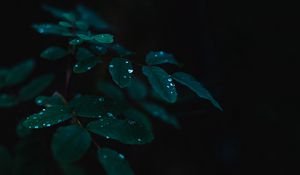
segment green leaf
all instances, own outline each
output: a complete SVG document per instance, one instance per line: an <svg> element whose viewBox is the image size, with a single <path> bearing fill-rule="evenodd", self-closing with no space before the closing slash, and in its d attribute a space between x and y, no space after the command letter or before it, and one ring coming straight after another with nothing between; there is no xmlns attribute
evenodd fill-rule
<svg viewBox="0 0 300 175"><path fill-rule="evenodd" d="M122 58L113 58L110 63L109 66L109 71L111 75L114 82L122 88L129 86L129 85L131 82L133 70L131 62L126 59Z"/></svg>
<svg viewBox="0 0 300 175"><path fill-rule="evenodd" d="M76 73L82 73L86 72L90 70L97 65L97 64L102 62L102 61L88 50L84 48L79 48L76 55L76 58L78 62L74 65L73 70Z"/></svg>
<svg viewBox="0 0 300 175"><path fill-rule="evenodd" d="M31 59L24 61L18 64L7 72L5 79L5 85L3 86L10 86L18 84L24 81L29 75L32 72L35 65L35 62Z"/></svg>
<svg viewBox="0 0 300 175"><path fill-rule="evenodd" d="M146 63L149 65L155 65L167 63L172 64L179 65L179 64L175 59L173 55L165 52L163 51L153 51L149 52L146 56Z"/></svg>
<svg viewBox="0 0 300 175"><path fill-rule="evenodd" d="M91 45L90 48L92 50L99 55L105 55L107 52L107 48L103 46L95 45Z"/></svg>
<svg viewBox="0 0 300 175"><path fill-rule="evenodd" d="M144 83L144 82L139 79L135 78L134 77L131 81L131 83L127 88L128 93L131 98L135 100L139 100L144 99L147 95L148 91L147 87Z"/></svg>
<svg viewBox="0 0 300 175"><path fill-rule="evenodd" d="M34 114L26 118L23 123L24 126L31 129L37 129L41 128L50 127L57 124L69 119L72 117L72 112L68 107L64 106L50 106L52 107L47 107L40 112L36 114Z"/></svg>
<svg viewBox="0 0 300 175"><path fill-rule="evenodd" d="M115 151L108 148L102 148L98 150L98 158L101 164L105 170L107 174L108 175L134 175L134 174L129 164L123 155Z"/></svg>
<svg viewBox="0 0 300 175"><path fill-rule="evenodd" d="M79 38L76 38L69 41L70 46L71 45L76 45L74 46L79 45L83 43L85 41Z"/></svg>
<svg viewBox="0 0 300 175"><path fill-rule="evenodd" d="M170 75L168 74L162 69L158 67L154 66L144 66L142 70L144 75L147 76L148 79L154 91L161 97L168 102L172 103L176 102L177 98L177 94L176 90L175 85L172 81L172 79Z"/></svg>
<svg viewBox="0 0 300 175"><path fill-rule="evenodd" d="M1 146L0 147L0 174L3 175L10 175L12 172L12 164L13 160L11 155L7 149L5 147Z"/></svg>
<svg viewBox="0 0 300 175"><path fill-rule="evenodd" d="M177 72L172 75L175 80L184 85L188 87L193 91L201 98L207 99L208 100L217 108L222 111L223 111L222 107L219 104L211 95L207 89L199 82L192 76L186 73L182 72Z"/></svg>
<svg viewBox="0 0 300 175"><path fill-rule="evenodd" d="M63 49L59 47L53 46L51 47L50 47L43 51L40 55L42 58L50 60L57 60L62 58L66 56L67 54L68 56L68 52L64 49Z"/></svg>
<svg viewBox="0 0 300 175"><path fill-rule="evenodd" d="M42 34L51 35L56 35L61 36L70 37L74 36L68 29L59 25L51 24L35 24L32 26L38 33Z"/></svg>
<svg viewBox="0 0 300 175"><path fill-rule="evenodd" d="M91 26L97 29L98 30L107 30L111 28L108 24L95 13L84 6L82 5L78 5L76 9L80 16L80 20L83 21L84 21Z"/></svg>
<svg viewBox="0 0 300 175"><path fill-rule="evenodd" d="M109 97L118 101L124 101L125 99L125 97L123 93L120 89L121 88L119 88L108 82L103 81L99 81L97 84L97 86L98 90L104 94L105 96Z"/></svg>
<svg viewBox="0 0 300 175"><path fill-rule="evenodd" d="M89 26L86 22L82 21L76 21L75 24L77 28L84 31L88 30Z"/></svg>
<svg viewBox="0 0 300 175"><path fill-rule="evenodd" d="M144 125L148 130L152 130L152 126L151 122L145 114L136 109L132 108L128 109L128 110L124 112L125 117L128 119L133 120L139 123Z"/></svg>
<svg viewBox="0 0 300 175"><path fill-rule="evenodd" d="M110 138L118 141L125 144L145 144L151 142L153 139L153 135L151 131L149 130L144 126L140 124L135 121L126 119L124 120L120 120L113 116L102 116L99 120L91 122L87 125L87 129L92 132L107 138L108 139Z"/></svg>
<svg viewBox="0 0 300 175"><path fill-rule="evenodd" d="M52 82L54 78L55 77L51 74L47 74L45 75L39 76L39 77L34 79L22 88L21 89L19 92L19 98L21 101L25 101L30 100L34 98L44 91Z"/></svg>
<svg viewBox="0 0 300 175"><path fill-rule="evenodd" d="M32 130L28 128L27 128L23 125L23 121L19 122L19 123L16 128L16 132L17 134L20 138L24 138L29 135L31 134Z"/></svg>
<svg viewBox="0 0 300 175"><path fill-rule="evenodd" d="M70 105L74 110L76 114L77 115L81 117L95 118L99 118L106 115L117 115L124 111L125 110L125 106L109 99L107 98L94 96L90 96L84 95L86 96L79 96L74 98L70 103Z"/></svg>
<svg viewBox="0 0 300 175"><path fill-rule="evenodd" d="M11 107L12 107L18 104L18 103L17 99L13 96L12 96L5 94L0 94L0 107L6 108Z"/></svg>
<svg viewBox="0 0 300 175"><path fill-rule="evenodd" d="M83 40L89 41L93 40L93 36L88 35L84 34L77 34L78 37Z"/></svg>
<svg viewBox="0 0 300 175"><path fill-rule="evenodd" d="M53 156L60 162L73 162L78 160L82 158L89 148L91 143L91 137L89 133L83 128L78 125L71 125L67 126L58 128L56 132L53 137L51 148L52 148Z"/></svg>
<svg viewBox="0 0 300 175"><path fill-rule="evenodd" d="M99 35L95 35L94 34L93 39L100 43L102 43L109 44L114 42L114 38L113 35L107 34L97 34Z"/></svg>
<svg viewBox="0 0 300 175"><path fill-rule="evenodd" d="M133 55L133 53L129 51L121 45L119 44L113 44L110 46L110 50L111 49L118 54L119 54L120 57L126 57L132 55Z"/></svg>
<svg viewBox="0 0 300 175"><path fill-rule="evenodd" d="M176 118L173 117L162 107L153 103L148 102L145 102L141 103L142 107L153 116L163 121L164 122L173 126L176 128L180 128L179 122L178 122Z"/></svg>
<svg viewBox="0 0 300 175"><path fill-rule="evenodd" d="M74 26L68 22L64 21L60 21L59 24L60 26L68 28L72 28Z"/></svg>
<svg viewBox="0 0 300 175"><path fill-rule="evenodd" d="M63 10L47 5L43 5L42 7L44 11L45 10L47 12L51 13L54 17L64 20L65 20L67 15L65 14L69 14L72 12Z"/></svg>
<svg viewBox="0 0 300 175"><path fill-rule="evenodd" d="M62 95L56 92L56 93L52 94L54 95L49 97L45 96L40 96L35 99L35 101L37 105L49 107L54 106L63 106L67 104L67 103L63 97L62 96Z"/></svg>

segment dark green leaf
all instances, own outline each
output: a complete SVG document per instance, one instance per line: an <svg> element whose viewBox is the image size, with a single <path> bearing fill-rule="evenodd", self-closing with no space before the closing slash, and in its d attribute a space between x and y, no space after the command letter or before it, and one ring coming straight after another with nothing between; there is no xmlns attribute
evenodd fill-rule
<svg viewBox="0 0 300 175"><path fill-rule="evenodd" d="M68 22L64 21L60 21L59 24L60 26L68 28L72 28L74 26Z"/></svg>
<svg viewBox="0 0 300 175"><path fill-rule="evenodd" d="M116 115L124 111L125 106L109 99L108 98L92 96L79 96L75 98L70 102L70 105L74 110L76 114L77 115L81 117L95 118L99 118L103 116L110 115Z"/></svg>
<svg viewBox="0 0 300 175"><path fill-rule="evenodd" d="M177 61L175 59L173 55L162 51L158 51L154 52L153 51L149 53L146 56L146 63L149 65L155 65L167 63L178 65L179 65Z"/></svg>
<svg viewBox="0 0 300 175"><path fill-rule="evenodd" d="M12 107L16 105L17 105L18 101L17 100L14 96L12 96L5 94L0 94L0 107L9 108L7 107Z"/></svg>
<svg viewBox="0 0 300 175"><path fill-rule="evenodd" d="M135 121L126 119L127 120L120 120L115 117L112 114L111 116L107 116L99 117L101 118L97 121L90 122L87 126L87 129L94 133L102 136L107 138L108 139L110 138L118 141L125 144L145 144L151 142L153 139L153 135L151 131L149 130L144 126L140 124Z"/></svg>
<svg viewBox="0 0 300 175"><path fill-rule="evenodd" d="M145 114L136 109L132 108L128 109L128 110L124 112L125 117L128 119L136 121L141 124L143 124L148 130L152 130L152 126L151 122Z"/></svg>
<svg viewBox="0 0 300 175"><path fill-rule="evenodd" d="M78 160L82 158L89 148L91 143L91 137L89 133L83 128L78 125L71 125L67 126L58 128L56 132L53 137L51 148L52 148L53 155L55 159L61 162L73 162Z"/></svg>
<svg viewBox="0 0 300 175"><path fill-rule="evenodd" d="M135 100L139 100L143 99L147 96L147 92L148 90L146 84L139 79L135 78L134 77L131 81L131 84L127 87L128 93L131 98Z"/></svg>
<svg viewBox="0 0 300 175"><path fill-rule="evenodd" d="M94 35L93 37L97 42L102 43L109 44L114 42L114 37L112 35L108 34L97 34L99 35Z"/></svg>
<svg viewBox="0 0 300 175"><path fill-rule="evenodd" d="M166 123L171 125L175 127L176 128L180 128L180 126L176 118L172 117L164 108L153 103L148 102L144 102L140 104L142 105L142 107L153 116L157 118L158 118Z"/></svg>
<svg viewBox="0 0 300 175"><path fill-rule="evenodd" d="M116 152L116 151L106 148L102 148L98 150L98 158L101 164L105 170L107 174L108 175L134 175L134 174L129 164L125 158L124 155L121 154Z"/></svg>
<svg viewBox="0 0 300 175"><path fill-rule="evenodd" d="M44 96L40 96L35 99L35 101L37 105L49 107L54 106L63 106L67 104L65 100L62 96L62 95L56 92L56 93L52 94L54 95L49 97Z"/></svg>
<svg viewBox="0 0 300 175"><path fill-rule="evenodd" d="M125 99L125 97L122 91L117 87L110 83L103 81L101 81L97 83L97 86L99 90L100 91L106 96L119 101L124 101Z"/></svg>
<svg viewBox="0 0 300 175"><path fill-rule="evenodd" d="M84 31L88 30L89 26L88 24L83 21L76 21L75 24L77 28Z"/></svg>
<svg viewBox="0 0 300 175"><path fill-rule="evenodd" d="M74 38L76 39L73 39L70 41L69 42L70 45L79 45L83 43L85 41L79 38Z"/></svg>
<svg viewBox="0 0 300 175"><path fill-rule="evenodd" d="M90 46L91 50L92 50L99 55L105 55L107 52L107 48L103 46L96 45L92 45Z"/></svg>
<svg viewBox="0 0 300 175"><path fill-rule="evenodd" d="M165 100L168 102L172 103L176 102L177 98L177 94L176 90L175 85L172 81L172 79L170 75L168 74L162 69L158 67L154 66L144 66L143 69L143 73L148 79L154 91Z"/></svg>
<svg viewBox="0 0 300 175"><path fill-rule="evenodd" d="M41 34L56 35L68 37L74 36L68 29L59 25L51 24L34 24L32 27L39 33Z"/></svg>
<svg viewBox="0 0 300 175"><path fill-rule="evenodd" d="M122 88L129 86L129 85L131 82L133 70L131 62L126 59L122 58L113 58L110 63L109 66L109 71L111 75L114 82Z"/></svg>
<svg viewBox="0 0 300 175"><path fill-rule="evenodd" d="M85 34L77 34L78 37L83 40L89 41L93 40L93 36L92 36Z"/></svg>
<svg viewBox="0 0 300 175"><path fill-rule="evenodd" d="M12 162L13 160L11 155L7 149L2 146L0 146L0 174L3 175L11 175L12 171Z"/></svg>
<svg viewBox="0 0 300 175"><path fill-rule="evenodd" d="M5 86L10 86L15 85L19 83L20 83L26 79L33 70L34 66L35 66L35 62L34 61L30 59L31 60L27 60L16 65L16 66L9 70L8 74L6 75Z"/></svg>
<svg viewBox="0 0 300 175"><path fill-rule="evenodd" d="M37 129L41 128L50 127L57 124L69 119L72 117L72 113L70 109L68 107L64 106L52 106L44 109L40 112L36 114L34 114L25 119L25 120L23 123L24 126L31 129Z"/></svg>
<svg viewBox="0 0 300 175"><path fill-rule="evenodd" d="M32 130L23 126L23 121L22 121L17 125L16 130L17 135L21 138L23 138L31 134Z"/></svg>
<svg viewBox="0 0 300 175"><path fill-rule="evenodd" d="M188 87L198 95L200 97L209 100L214 106L222 111L223 110L222 108L216 100L214 99L206 88L192 76L183 72L177 72L172 75L175 80L184 85Z"/></svg>
<svg viewBox="0 0 300 175"><path fill-rule="evenodd" d="M33 80L22 88L21 89L19 92L19 99L22 101L26 101L34 98L44 91L52 82L54 78L55 77L51 74L45 74L47 75L43 75Z"/></svg>
<svg viewBox="0 0 300 175"><path fill-rule="evenodd" d="M61 163L61 168L63 172L64 175L86 175L85 171L83 169L80 165L74 164L65 163Z"/></svg>
<svg viewBox="0 0 300 175"><path fill-rule="evenodd" d="M63 10L47 5L43 5L42 7L44 8L42 9L50 13L55 17L60 19L65 20L68 15L65 14L69 14L72 12Z"/></svg>
<svg viewBox="0 0 300 175"><path fill-rule="evenodd" d="M73 70L76 73L82 73L86 72L90 70L94 67L99 63L101 63L101 62L100 58L96 57L88 50L84 48L79 48L76 55L76 59L79 61L74 65Z"/></svg>
<svg viewBox="0 0 300 175"><path fill-rule="evenodd" d="M112 44L110 48L115 52L118 54L119 54L120 57L126 57L133 54L133 53L124 48L122 45L118 44Z"/></svg>
<svg viewBox="0 0 300 175"><path fill-rule="evenodd" d="M67 54L68 56L68 52L64 49L63 49L59 47L53 46L51 47L50 47L43 51L40 55L42 58L50 60L57 60L62 58L66 56Z"/></svg>
<svg viewBox="0 0 300 175"><path fill-rule="evenodd" d="M92 26L99 30L105 30L110 29L110 26L96 14L95 13L84 6L82 5L78 5L77 8L77 10L80 15L80 20L83 21L84 21L91 26Z"/></svg>

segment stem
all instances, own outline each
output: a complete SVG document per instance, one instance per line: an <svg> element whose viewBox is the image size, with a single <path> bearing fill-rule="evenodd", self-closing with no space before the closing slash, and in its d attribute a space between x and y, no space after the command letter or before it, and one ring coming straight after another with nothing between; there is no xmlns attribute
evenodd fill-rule
<svg viewBox="0 0 300 175"><path fill-rule="evenodd" d="M68 62L66 72L65 89L65 98L68 99L69 99L70 93L70 83L72 75L72 71L70 63L71 62L69 58Z"/></svg>

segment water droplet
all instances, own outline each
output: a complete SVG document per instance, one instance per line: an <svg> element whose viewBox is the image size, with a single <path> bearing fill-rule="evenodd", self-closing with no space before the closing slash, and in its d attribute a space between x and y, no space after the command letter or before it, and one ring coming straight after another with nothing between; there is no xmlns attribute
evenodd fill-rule
<svg viewBox="0 0 300 175"><path fill-rule="evenodd" d="M168 81L171 82L172 82L172 78L168 78Z"/></svg>
<svg viewBox="0 0 300 175"><path fill-rule="evenodd" d="M33 119L37 119L38 118L34 116Z"/></svg>
<svg viewBox="0 0 300 175"><path fill-rule="evenodd" d="M138 137L137 141L140 142L143 140L139 138Z"/></svg>
<svg viewBox="0 0 300 175"><path fill-rule="evenodd" d="M38 126L34 126L35 129L38 129L40 127Z"/></svg>
<svg viewBox="0 0 300 175"><path fill-rule="evenodd" d="M100 118L103 116L100 115L96 117Z"/></svg>
<svg viewBox="0 0 300 175"><path fill-rule="evenodd" d="M171 86L175 86L175 84L174 83L170 83Z"/></svg>
<svg viewBox="0 0 300 175"><path fill-rule="evenodd" d="M128 73L133 73L134 70L132 69L128 69Z"/></svg>
<svg viewBox="0 0 300 175"><path fill-rule="evenodd" d="M104 137L107 139L110 139L110 137L108 136Z"/></svg>
<svg viewBox="0 0 300 175"><path fill-rule="evenodd" d="M113 65L109 65L109 68L113 68L115 66Z"/></svg>
<svg viewBox="0 0 300 175"><path fill-rule="evenodd" d="M161 56L162 55L165 53L162 51L159 52Z"/></svg>
<svg viewBox="0 0 300 175"><path fill-rule="evenodd" d="M126 61L124 62L127 64L130 62Z"/></svg>
<svg viewBox="0 0 300 175"><path fill-rule="evenodd" d="M44 113L45 112L40 112L39 115L43 115Z"/></svg>
<svg viewBox="0 0 300 175"><path fill-rule="evenodd" d="M113 114L108 112L108 114L107 112L108 117L113 117Z"/></svg>
<svg viewBox="0 0 300 175"><path fill-rule="evenodd" d="M156 55L155 53L154 57L158 57L157 53Z"/></svg>
<svg viewBox="0 0 300 175"><path fill-rule="evenodd" d="M134 122L136 121L130 120L129 119L128 124L133 125L137 122Z"/></svg>
<svg viewBox="0 0 300 175"><path fill-rule="evenodd" d="M48 127L49 127L52 125L50 124L45 125Z"/></svg>
<svg viewBox="0 0 300 175"><path fill-rule="evenodd" d="M42 100L37 100L37 104L42 104Z"/></svg>
<svg viewBox="0 0 300 175"><path fill-rule="evenodd" d="M77 64L74 66L77 68L80 66Z"/></svg>
<svg viewBox="0 0 300 175"><path fill-rule="evenodd" d="M101 102L104 102L104 98L102 97L101 96L98 100Z"/></svg>
<svg viewBox="0 0 300 175"><path fill-rule="evenodd" d="M123 78L127 78L126 74L125 76L124 74Z"/></svg>
<svg viewBox="0 0 300 175"><path fill-rule="evenodd" d="M42 111L46 111L46 109L42 109Z"/></svg>
<svg viewBox="0 0 300 175"><path fill-rule="evenodd" d="M166 87L169 88L171 87L167 85Z"/></svg>
<svg viewBox="0 0 300 175"><path fill-rule="evenodd" d="M91 70L91 67L87 67L88 70Z"/></svg>
<svg viewBox="0 0 300 175"><path fill-rule="evenodd" d="M125 155L120 154L119 153L119 157L122 159L126 158L123 156Z"/></svg>

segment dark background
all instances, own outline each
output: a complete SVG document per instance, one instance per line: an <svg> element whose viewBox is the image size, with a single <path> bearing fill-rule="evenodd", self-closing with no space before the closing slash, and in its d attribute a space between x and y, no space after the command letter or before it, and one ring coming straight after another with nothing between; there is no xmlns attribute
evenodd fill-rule
<svg viewBox="0 0 300 175"><path fill-rule="evenodd" d="M51 21L52 17L40 9L41 4L46 3L63 8L71 9L78 3L82 3L95 10L109 23L117 29L115 33L121 43L131 50L136 51L138 55L144 55L150 50L165 50L173 53L179 61L185 64L184 70L194 75L207 87L224 108L224 112L219 112L205 101L197 100L185 105L184 109L199 111L179 118L182 124L182 130L178 131L155 120L155 128L156 140L150 145L128 148L126 154L136 174L180 175L249 174L291 174L299 164L299 120L298 93L299 61L298 26L297 6L286 1L275 2L261 1L245 1L231 0L227 1L189 0L184 1L174 0L123 0L65 1L19 1L11 0L1 2L0 10L1 24L1 66L11 66L26 58L38 57L40 51L55 41L47 38L38 36L30 27L32 23ZM0 143L12 148L16 141L14 133L16 122L34 111L31 103L17 108L9 110L1 110L0 117ZM63 67L57 63L49 63L45 61L39 60L39 67L35 74L54 70L59 73ZM104 171L100 168L93 170L95 175ZM60 81L54 86L59 87Z"/></svg>

